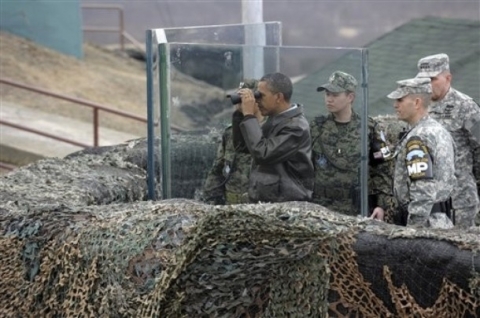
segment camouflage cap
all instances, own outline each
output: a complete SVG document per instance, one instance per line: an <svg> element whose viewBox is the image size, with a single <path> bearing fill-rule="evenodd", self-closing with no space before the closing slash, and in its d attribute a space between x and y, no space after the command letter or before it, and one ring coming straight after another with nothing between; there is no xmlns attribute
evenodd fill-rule
<svg viewBox="0 0 480 318"><path fill-rule="evenodd" d="M430 78L415 77L415 78L408 79L397 81L398 87L396 90L387 95L388 98L393 99L397 99L402 98L410 94L428 94L432 93L431 82Z"/></svg>
<svg viewBox="0 0 480 318"><path fill-rule="evenodd" d="M424 57L419 60L417 66L419 72L415 77L427 77L431 78L436 76L444 71L449 71L449 58L447 54L441 53Z"/></svg>
<svg viewBox="0 0 480 318"><path fill-rule="evenodd" d="M256 90L258 85L258 80L252 79L245 79L241 82L240 83L238 88L240 89L244 88L248 88L254 90Z"/></svg>
<svg viewBox="0 0 480 318"><path fill-rule="evenodd" d="M317 91L327 90L334 93L338 93L348 91L354 92L356 90L357 82L355 78L351 75L347 73L340 71L335 71L330 75L328 83L322 85L317 88Z"/></svg>

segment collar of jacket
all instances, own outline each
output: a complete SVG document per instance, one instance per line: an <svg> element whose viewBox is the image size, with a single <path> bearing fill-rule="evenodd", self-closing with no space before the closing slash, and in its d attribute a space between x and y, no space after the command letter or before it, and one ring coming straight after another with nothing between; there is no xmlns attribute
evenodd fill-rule
<svg viewBox="0 0 480 318"><path fill-rule="evenodd" d="M351 118L349 122L360 120L360 116L354 111L352 109L352 113ZM328 119L334 121L335 121L334 117L332 113L329 113L328 115Z"/></svg>
<svg viewBox="0 0 480 318"><path fill-rule="evenodd" d="M303 106L299 104L293 104L291 108L288 109L288 110L276 115L272 116L271 116L267 119L273 124L277 123L284 120L285 119L291 118L299 116L303 114ZM297 107L292 107L295 106Z"/></svg>

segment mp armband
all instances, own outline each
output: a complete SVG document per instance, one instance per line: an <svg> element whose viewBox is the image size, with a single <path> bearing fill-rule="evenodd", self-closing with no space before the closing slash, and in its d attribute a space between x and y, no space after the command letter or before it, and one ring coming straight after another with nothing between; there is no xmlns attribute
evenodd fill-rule
<svg viewBox="0 0 480 318"><path fill-rule="evenodd" d="M432 157L427 147L420 138L416 137L412 137L407 141L406 148L407 148L405 161L408 174L409 177L412 181L428 179L433 179L433 162Z"/></svg>

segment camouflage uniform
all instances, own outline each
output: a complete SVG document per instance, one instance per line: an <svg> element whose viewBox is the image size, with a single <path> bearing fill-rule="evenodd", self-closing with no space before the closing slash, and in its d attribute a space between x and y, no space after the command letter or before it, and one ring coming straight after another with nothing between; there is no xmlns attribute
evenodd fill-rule
<svg viewBox="0 0 480 318"><path fill-rule="evenodd" d="M477 187L477 191L479 199L480 201L480 147L477 147L473 153L473 175L476 181ZM476 216L474 221L476 226L480 226L480 208L479 206L479 211Z"/></svg>
<svg viewBox="0 0 480 318"><path fill-rule="evenodd" d="M250 153L235 151L233 144L232 131L232 126L226 128L222 137L222 141L218 148L216 158L212 167L207 176L204 186L204 197L206 202L213 204L227 204L248 203L248 183L251 163L252 159Z"/></svg>
<svg viewBox="0 0 480 318"><path fill-rule="evenodd" d="M337 212L349 215L360 215L360 182L359 177L361 153L360 136L361 117L353 111L351 119L348 123L337 123L332 114L317 117L310 123L312 139L312 153L315 171L315 181L312 201ZM396 207L392 192L392 176L393 169L390 162L384 162L383 156L373 156L373 152L380 155L382 150L388 152L385 140L380 139L380 133L377 129L377 124L372 118L368 118L369 153L371 153L369 164L369 203L370 209L380 205L386 212L386 222L393 222L392 217ZM354 92L357 84L355 78L349 74L337 71L331 75L328 83L318 88L317 91L327 90L336 93L348 91Z"/></svg>
<svg viewBox="0 0 480 318"><path fill-rule="evenodd" d="M458 185L455 189L453 197L453 205L455 209L455 213L456 225L462 227L469 227L474 225L474 219L479 207L479 199L477 190L477 186L473 172L474 153L476 148L480 146L480 107L468 96L451 87L445 96L442 100L430 104L429 115L445 127L451 134L456 144L456 170L455 174L457 179ZM418 66L419 72L416 77L427 78L431 78L436 76L442 72L449 70L449 57L445 54L437 54L419 59Z"/></svg>
<svg viewBox="0 0 480 318"><path fill-rule="evenodd" d="M203 193L204 201L211 204L234 204L249 203L248 194L249 178L252 160L251 156L243 141L237 141L234 137L241 136L238 126L243 119L243 114L239 111L234 111L232 118L232 124L226 128L222 136L221 144L218 146L216 158L211 169L208 174L203 189ZM241 83L239 88L248 88L255 89L258 82L253 80L247 80Z"/></svg>
<svg viewBox="0 0 480 318"><path fill-rule="evenodd" d="M455 170L455 145L450 133L439 123L427 115L420 119L402 139L398 145L395 152L396 160L394 178L394 192L401 207L408 212L407 226L416 226L438 228L452 228L453 224L446 214L435 208L449 201L456 185ZM399 87L387 96L392 99L399 99L411 94L427 94L431 93L430 79L415 78L397 82Z"/></svg>

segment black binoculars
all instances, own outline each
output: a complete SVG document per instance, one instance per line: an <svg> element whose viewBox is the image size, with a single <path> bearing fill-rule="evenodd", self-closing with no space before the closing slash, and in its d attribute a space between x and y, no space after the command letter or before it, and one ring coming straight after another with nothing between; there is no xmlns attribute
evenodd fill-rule
<svg viewBox="0 0 480 318"><path fill-rule="evenodd" d="M240 95L236 94L229 94L225 96L228 98L230 98L231 102L233 105L241 103L241 99ZM254 97L256 100L260 98L261 97L261 93L258 91L254 91Z"/></svg>

